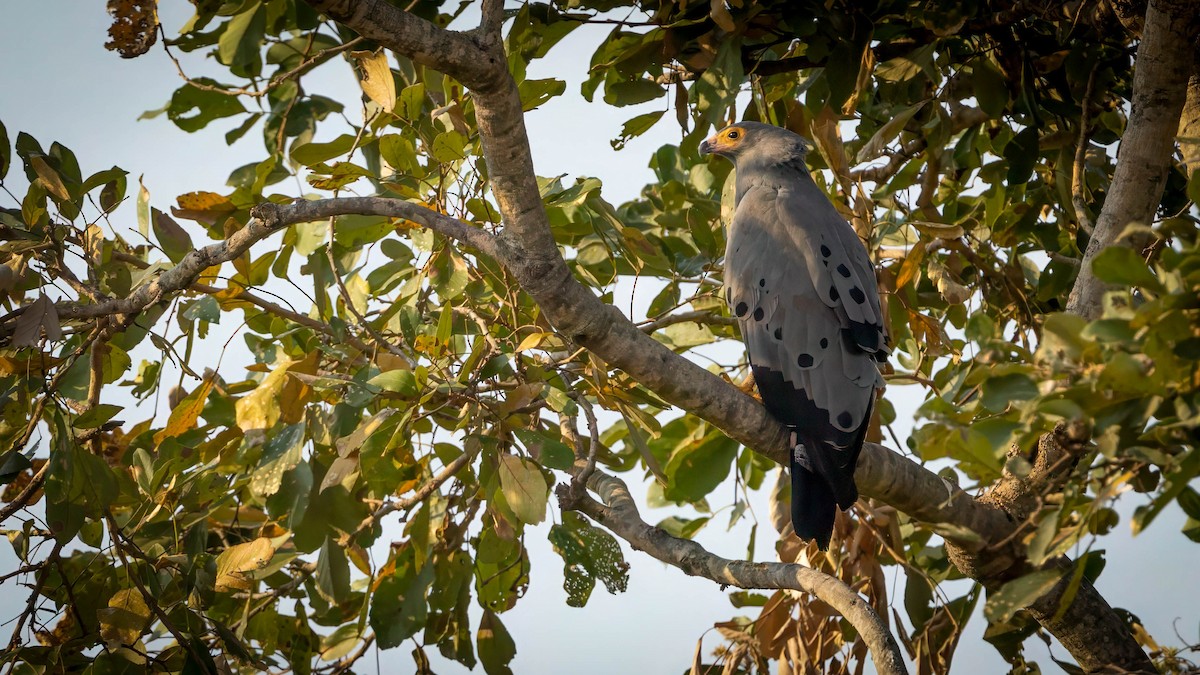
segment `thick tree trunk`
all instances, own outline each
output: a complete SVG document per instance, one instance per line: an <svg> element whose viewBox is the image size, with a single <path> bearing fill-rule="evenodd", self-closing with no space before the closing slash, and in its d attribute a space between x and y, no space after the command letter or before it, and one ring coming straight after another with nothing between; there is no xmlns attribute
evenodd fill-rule
<svg viewBox="0 0 1200 675"><path fill-rule="evenodd" d="M1136 221L1148 225L1152 222L1163 192L1194 62L1197 18L1200 14L1196 0L1153 0L1147 7L1141 43L1136 56L1131 113L1119 150L1117 163L1110 189L1085 252L1078 278L1069 297L1067 310L1090 320L1098 318L1102 309L1102 295L1110 287L1093 274L1092 263L1101 251L1113 245L1132 246L1147 243L1121 237L1126 226Z"/></svg>

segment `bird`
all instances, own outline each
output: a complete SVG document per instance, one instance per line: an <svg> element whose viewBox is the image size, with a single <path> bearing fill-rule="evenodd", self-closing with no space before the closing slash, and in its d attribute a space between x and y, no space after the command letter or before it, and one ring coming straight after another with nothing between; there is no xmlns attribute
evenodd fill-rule
<svg viewBox="0 0 1200 675"><path fill-rule="evenodd" d="M701 142L698 151L731 159L735 169L735 210L728 227L724 266L724 297L740 328L754 381L767 412L790 429L794 447L790 456L792 526L797 536L827 550L833 530L837 506L846 511L859 497L854 475L878 390L884 385L878 364L887 360L889 348L873 264L863 243L811 176L805 161L808 144L801 136L783 128L745 120L728 126Z"/></svg>

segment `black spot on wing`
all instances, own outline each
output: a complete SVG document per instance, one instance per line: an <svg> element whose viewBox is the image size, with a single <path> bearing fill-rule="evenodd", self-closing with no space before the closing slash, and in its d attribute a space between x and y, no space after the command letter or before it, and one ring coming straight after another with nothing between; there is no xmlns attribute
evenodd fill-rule
<svg viewBox="0 0 1200 675"><path fill-rule="evenodd" d="M866 302L866 297L863 290L856 286L851 288L850 293L851 298L857 303L862 304Z"/></svg>
<svg viewBox="0 0 1200 675"><path fill-rule="evenodd" d="M759 279L758 285L761 287L765 287L765 279L761 278Z"/></svg>
<svg viewBox="0 0 1200 675"><path fill-rule="evenodd" d="M773 334L776 341L780 341L783 339L781 327L776 327Z"/></svg>
<svg viewBox="0 0 1200 675"><path fill-rule="evenodd" d="M839 264L837 268L838 273L845 278L851 278L851 272L848 267L844 264Z"/></svg>
<svg viewBox="0 0 1200 675"><path fill-rule="evenodd" d="M820 248L821 255L824 257L829 257L832 253L828 246L822 244Z"/></svg>
<svg viewBox="0 0 1200 675"><path fill-rule="evenodd" d="M843 411L838 415L837 420L838 425L842 427L849 427L853 419L851 413L848 411Z"/></svg>
<svg viewBox="0 0 1200 675"><path fill-rule="evenodd" d="M822 337L820 341L820 345L822 349L827 348L829 344L828 338L827 338Z"/></svg>
<svg viewBox="0 0 1200 675"><path fill-rule="evenodd" d="M842 330L845 346L854 353L865 351L878 353L883 351L884 342L881 328L877 325L851 321L848 327Z"/></svg>
<svg viewBox="0 0 1200 675"><path fill-rule="evenodd" d="M830 287L829 292L829 296L832 302L838 302L840 295L835 287Z"/></svg>
<svg viewBox="0 0 1200 675"><path fill-rule="evenodd" d="M735 313L738 318L744 317L748 311L748 305L744 302L739 302L735 309Z"/></svg>
<svg viewBox="0 0 1200 675"><path fill-rule="evenodd" d="M755 321L761 321L763 318L765 313L762 307L759 307L754 310L753 317Z"/></svg>
<svg viewBox="0 0 1200 675"><path fill-rule="evenodd" d="M785 380L783 373L763 366L753 366L752 370L755 382L764 404L773 417L795 430L806 447L811 449L809 454L817 473L832 490L838 505L844 509L852 505L858 496L853 476L870 417L870 405L863 413L863 420L858 429L845 431L831 424L831 414L814 403L803 389L797 389L792 382Z"/></svg>
<svg viewBox="0 0 1200 675"><path fill-rule="evenodd" d="M802 368L809 368L813 366L814 360L811 355L806 353L801 353L797 358L797 365Z"/></svg>

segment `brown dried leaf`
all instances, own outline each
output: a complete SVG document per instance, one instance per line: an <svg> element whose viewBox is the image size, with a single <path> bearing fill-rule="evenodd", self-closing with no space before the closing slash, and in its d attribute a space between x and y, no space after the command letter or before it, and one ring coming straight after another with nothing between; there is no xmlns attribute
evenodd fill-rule
<svg viewBox="0 0 1200 675"><path fill-rule="evenodd" d="M11 346L15 348L36 346L44 331L46 339L52 342L61 340L63 336L57 310L53 302L43 293L32 303L28 305L17 321L12 338Z"/></svg>
<svg viewBox="0 0 1200 675"><path fill-rule="evenodd" d="M114 20L108 31L110 39L105 45L106 49L118 52L122 58L133 58L146 53L156 43L158 26L157 7L157 0L109 0L107 4L108 13Z"/></svg>

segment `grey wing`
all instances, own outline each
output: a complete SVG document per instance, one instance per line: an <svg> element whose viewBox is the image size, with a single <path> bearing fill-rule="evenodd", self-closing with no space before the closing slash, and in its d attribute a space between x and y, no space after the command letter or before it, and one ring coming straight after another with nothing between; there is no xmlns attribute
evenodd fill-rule
<svg viewBox="0 0 1200 675"><path fill-rule="evenodd" d="M810 178L804 177L805 182L794 188L781 188L777 202L778 215L796 245L809 256L811 280L824 303L835 310L854 343L866 352L885 360L886 352L884 325L874 269L866 250L856 234Z"/></svg>
<svg viewBox="0 0 1200 675"><path fill-rule="evenodd" d="M843 432L857 432L872 404L875 387L882 382L872 357L860 350L850 350L845 343L849 314L841 304L828 301L831 278L819 255L819 243L815 244L780 217L780 192L758 187L747 192L739 203L729 234L725 270L727 301L741 328L752 365L782 374L782 379L829 417L826 423ZM764 401L784 422L803 428L815 421L801 418L811 409L802 400L788 403L768 401L764 391ZM855 315L867 321L865 309ZM785 407L797 412L783 412Z"/></svg>

